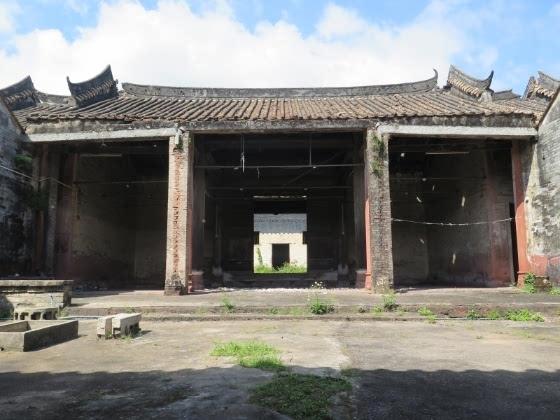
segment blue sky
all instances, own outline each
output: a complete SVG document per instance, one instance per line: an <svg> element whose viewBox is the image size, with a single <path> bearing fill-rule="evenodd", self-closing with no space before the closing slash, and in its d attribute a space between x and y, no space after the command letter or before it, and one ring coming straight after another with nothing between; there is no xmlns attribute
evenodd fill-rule
<svg viewBox="0 0 560 420"><path fill-rule="evenodd" d="M91 77L110 62L118 80L157 84L229 86L346 85L403 82L431 77L433 67L440 71L440 84L444 83L449 64L453 63L474 76L482 78L495 69L494 89L512 88L521 94L528 78L540 69L560 78L560 0L518 1L468 1L464 0L398 1L243 0L108 0L104 2L89 0L0 0L0 86L8 85L30 73L38 89L65 94L65 75L77 81Z"/></svg>

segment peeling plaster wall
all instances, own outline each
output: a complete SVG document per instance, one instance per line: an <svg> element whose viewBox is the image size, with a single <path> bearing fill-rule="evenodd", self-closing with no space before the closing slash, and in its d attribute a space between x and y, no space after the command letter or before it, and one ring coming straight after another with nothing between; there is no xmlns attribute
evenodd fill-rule
<svg viewBox="0 0 560 420"><path fill-rule="evenodd" d="M28 179L20 175L15 174L4 168L0 168L0 276L31 273L32 238L33 234L32 224L33 210L26 204L32 187ZM0 101L0 165L20 172L27 171L16 166L16 156L30 156L27 140L4 104ZM28 171L30 176L32 171Z"/></svg>
<svg viewBox="0 0 560 420"><path fill-rule="evenodd" d="M535 274L548 276L555 284L560 285L560 96L558 96L540 126L538 133L538 141L537 145L527 146L522 151L524 158L524 179L526 187L525 197L527 229L527 249L530 268Z"/></svg>

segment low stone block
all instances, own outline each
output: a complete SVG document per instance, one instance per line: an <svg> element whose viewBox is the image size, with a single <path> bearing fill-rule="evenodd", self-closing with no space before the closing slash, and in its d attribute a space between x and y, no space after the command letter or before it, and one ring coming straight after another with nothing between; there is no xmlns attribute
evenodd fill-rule
<svg viewBox="0 0 560 420"><path fill-rule="evenodd" d="M78 336L78 321L74 320L62 321L27 320L23 321L15 321L4 323L0 323L0 351L28 351L46 347L73 339Z"/></svg>
<svg viewBox="0 0 560 420"><path fill-rule="evenodd" d="M124 336L136 333L140 331L139 325L141 318L141 314L137 313L127 314L122 313L114 316L112 320L112 326L113 336L116 337L124 335Z"/></svg>
<svg viewBox="0 0 560 420"><path fill-rule="evenodd" d="M112 321L114 317L115 316L105 316L97 319L97 326L96 330L98 338L102 337L107 339L108 338L112 337L113 333L112 326Z"/></svg>

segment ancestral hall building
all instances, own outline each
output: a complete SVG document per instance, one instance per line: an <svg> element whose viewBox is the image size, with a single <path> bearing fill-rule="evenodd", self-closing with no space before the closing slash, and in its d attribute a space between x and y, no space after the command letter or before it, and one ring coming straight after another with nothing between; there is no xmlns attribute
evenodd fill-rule
<svg viewBox="0 0 560 420"><path fill-rule="evenodd" d="M407 285L497 286L518 283L529 272L549 277L554 283L560 283L560 82L542 73L530 80L523 95L491 89L493 74L480 81L451 66L445 86L437 86L437 74L426 80L403 84L334 88L230 89L153 86L123 83L120 91L109 67L93 79L79 83L68 81L70 96L48 95L36 89L30 77L0 90L0 275L40 275L73 279L84 287L131 288L160 288L170 295L218 285L270 285L281 277L255 273L255 215L305 215L305 231L301 232L307 272L288 275L292 284L321 280L331 285L372 288L376 291Z"/></svg>

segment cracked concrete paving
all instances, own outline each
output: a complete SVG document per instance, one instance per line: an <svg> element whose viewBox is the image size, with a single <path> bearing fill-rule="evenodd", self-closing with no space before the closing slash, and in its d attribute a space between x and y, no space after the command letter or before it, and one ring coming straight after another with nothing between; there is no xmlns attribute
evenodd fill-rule
<svg viewBox="0 0 560 420"><path fill-rule="evenodd" d="M97 341L94 321L81 321L79 339L30 353L0 353L0 411L4 419L19 418L153 418L188 419L285 418L279 414L246 402L250 388L272 379L272 373L238 367L229 360L209 356L215 342L231 340L262 340L281 349L283 362L297 372L324 375L347 375L354 386L351 395L335 400L333 414L335 418L560 418L560 324L554 322L540 323L516 323L504 321L447 321L434 324L417 322L271 321L161 322L142 322L143 334L135 339Z"/></svg>

